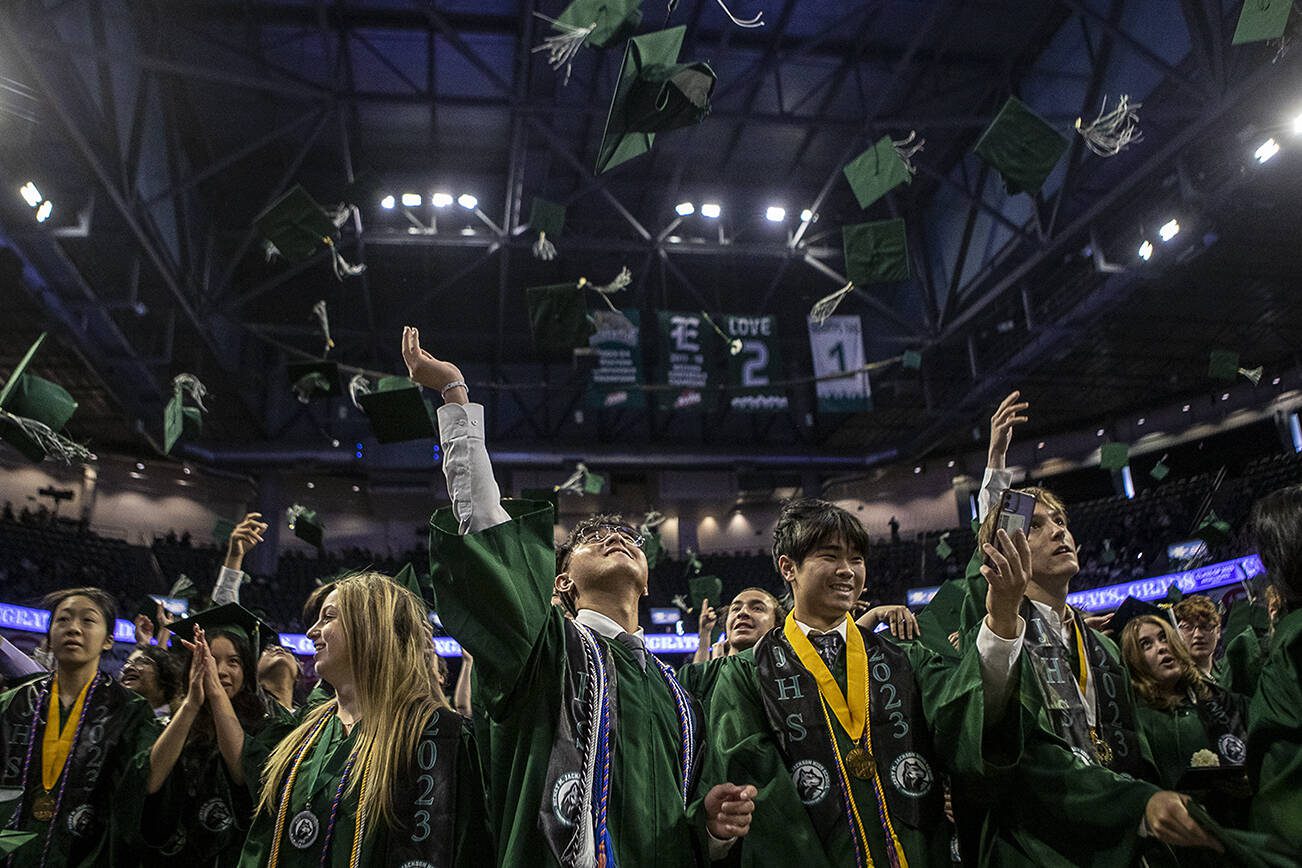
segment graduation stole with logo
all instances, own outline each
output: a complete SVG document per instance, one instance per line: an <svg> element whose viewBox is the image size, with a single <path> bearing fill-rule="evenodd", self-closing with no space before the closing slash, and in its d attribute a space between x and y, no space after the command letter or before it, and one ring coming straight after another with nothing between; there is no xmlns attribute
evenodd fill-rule
<svg viewBox="0 0 1302 868"><path fill-rule="evenodd" d="M1076 661L1060 636L1028 598L1024 598L1020 614L1028 625L1025 641L1041 687L1045 691L1055 732L1069 743L1079 755L1083 753L1099 764L1119 772L1140 776L1143 770L1133 703L1128 692L1129 676L1111 657L1092 629L1085 627L1082 614L1071 608L1074 621L1072 642L1076 647ZM1092 681L1096 699L1094 737L1086 713L1088 686Z"/></svg>
<svg viewBox="0 0 1302 868"><path fill-rule="evenodd" d="M765 714L798 795L819 838L827 844L849 831L860 868L874 865L868 846L868 826L879 826L891 866L908 865L896 828L900 824L913 828L930 828L942 818L941 789L934 781L931 747L919 692L904 650L851 624L847 632L847 695L841 692L824 661L790 616L786 624L765 636L753 649ZM853 781L861 779L873 790L874 803L864 803L853 794ZM856 745L843 756L834 728L839 725ZM845 757L857 750L865 751L867 762L855 763L858 775Z"/></svg>
<svg viewBox="0 0 1302 868"><path fill-rule="evenodd" d="M1231 701L1229 692L1214 683L1204 682L1211 693L1207 699L1200 699L1191 694L1196 711L1202 723L1210 744L1220 757L1222 766L1242 766L1246 760L1246 724L1241 714L1241 706Z"/></svg>

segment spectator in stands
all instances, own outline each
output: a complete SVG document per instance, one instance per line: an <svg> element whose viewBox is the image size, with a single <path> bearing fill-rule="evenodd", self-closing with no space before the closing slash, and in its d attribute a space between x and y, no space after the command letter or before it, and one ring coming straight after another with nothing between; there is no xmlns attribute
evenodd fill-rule
<svg viewBox="0 0 1302 868"><path fill-rule="evenodd" d="M1262 668L1258 688L1249 709L1248 754L1249 775L1257 787L1252 807L1252 828L1278 837L1297 857L1302 857L1302 654L1302 485L1292 485L1262 498L1253 508L1250 524L1256 546L1280 600L1280 619L1276 625L1273 646Z"/></svg>
<svg viewBox="0 0 1302 868"><path fill-rule="evenodd" d="M173 705L179 691L181 674L180 667L175 655L161 646L138 644L124 662L118 679L122 686L139 694L146 699L154 710L155 716L160 719L170 718L174 710Z"/></svg>
<svg viewBox="0 0 1302 868"><path fill-rule="evenodd" d="M148 702L99 671L101 656L112 647L116 607L111 597L98 588L75 588L53 592L44 601L51 614L47 636L55 663L54 673L0 694L0 787L16 795L0 805L0 828L37 833L37 838L8 863L15 868L40 865L85 866L125 864L139 828L148 752L159 730Z"/></svg>
<svg viewBox="0 0 1302 868"><path fill-rule="evenodd" d="M1198 666L1173 626L1165 618L1143 614L1128 621L1120 634L1121 647L1139 702L1137 711L1139 723L1153 754L1161 786L1172 790L1192 766L1213 764L1194 755L1202 751L1211 751L1221 767L1242 766L1246 758L1247 700L1220 687Z"/></svg>
<svg viewBox="0 0 1302 868"><path fill-rule="evenodd" d="M890 535L890 542L893 544L897 544L901 541L900 534L900 524L895 515L892 515L888 523Z"/></svg>
<svg viewBox="0 0 1302 868"><path fill-rule="evenodd" d="M1178 629L1189 655L1201 673L1207 678L1218 682L1221 676L1222 662L1217 656L1222 631L1220 611L1215 603L1206 595L1192 595L1183 599L1173 607Z"/></svg>
<svg viewBox="0 0 1302 868"><path fill-rule="evenodd" d="M147 786L149 819L141 831L146 844L168 858L198 865L232 865L237 859L252 812L250 792L255 783L248 782L243 761L246 735L254 736L266 726L272 714L271 704L254 679L255 649L261 642L274 643L276 634L249 611L235 603L210 609L173 624L174 636L189 654L185 696L151 751Z"/></svg>
<svg viewBox="0 0 1302 868"><path fill-rule="evenodd" d="M294 720L268 730L250 746L249 765L264 768L254 820L240 859L241 866L392 865L478 866L494 864L491 839L486 830L482 778L470 725L452 711L432 675L427 656L432 637L424 600L383 574L365 573L339 579L330 590L308 635L315 645L317 672L334 687L336 697L300 711ZM269 749L269 758L262 764L255 752Z"/></svg>

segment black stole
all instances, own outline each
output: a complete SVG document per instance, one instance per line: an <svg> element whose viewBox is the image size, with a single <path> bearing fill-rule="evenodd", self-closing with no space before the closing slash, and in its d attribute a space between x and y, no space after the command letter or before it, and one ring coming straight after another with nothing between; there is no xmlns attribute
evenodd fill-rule
<svg viewBox="0 0 1302 868"><path fill-rule="evenodd" d="M1217 685L1207 682L1210 693L1208 699L1197 699L1195 707L1211 744L1219 756L1222 766L1243 766L1246 761L1246 726L1241 713L1241 704L1234 701L1230 693Z"/></svg>
<svg viewBox="0 0 1302 868"><path fill-rule="evenodd" d="M470 724L452 709L438 709L423 730L407 773L397 783L394 789L394 809L400 823L390 830L386 852L375 856L385 865L417 865L450 866L454 864L455 824L457 803L458 761L463 727Z"/></svg>
<svg viewBox="0 0 1302 868"><path fill-rule="evenodd" d="M935 829L943 819L943 794L938 780L931 736L924 717L922 697L905 650L872 632L861 630L866 647L870 697L869 718L875 758L892 823L927 831ZM835 734L828 731L816 678L799 661L780 625L757 643L754 652L766 717L793 782L820 839L827 843L836 835L847 835L845 796L828 797L839 792ZM866 827L882 828L876 805L859 798L859 811Z"/></svg>
<svg viewBox="0 0 1302 868"><path fill-rule="evenodd" d="M1040 683L1046 694L1049 716L1056 734L1066 740L1078 757L1100 765L1090 733L1084 702L1073 666L1071 653L1056 630L1044 619L1029 598L1024 598L1020 612L1027 625L1025 643ZM1111 748L1112 757L1106 766L1112 770L1140 778L1146 777L1139 745L1134 707L1126 692L1129 676L1118 660L1114 662L1092 629L1084 627L1084 616L1072 607L1072 614L1082 632L1083 642L1095 688L1096 702L1095 716L1097 733Z"/></svg>
<svg viewBox="0 0 1302 868"><path fill-rule="evenodd" d="M76 745L62 773L68 777L59 813L51 822L59 824L55 834L72 836L72 854L78 853L78 842L93 846L107 830L109 821L108 795L115 782L103 779L104 768L128 735L114 718L135 696L104 673L97 673L93 696L84 710L84 723ZM32 801L41 787L41 759L43 735L47 721L52 717L57 723L59 710L49 708L51 674L20 687L3 718L4 763L0 773L0 788L23 788L23 767L29 743L34 740L26 788L15 811L21 811L21 828L32 829ZM43 692L45 697L39 718L35 714ZM70 717L67 726L76 726L78 722Z"/></svg>

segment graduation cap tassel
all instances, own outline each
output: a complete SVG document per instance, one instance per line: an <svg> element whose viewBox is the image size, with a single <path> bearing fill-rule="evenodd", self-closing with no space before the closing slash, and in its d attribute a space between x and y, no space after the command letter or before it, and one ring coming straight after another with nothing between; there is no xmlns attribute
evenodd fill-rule
<svg viewBox="0 0 1302 868"><path fill-rule="evenodd" d="M810 319L816 324L821 325L833 314L841 302L854 288L854 284L851 282L835 292L819 300L810 311Z"/></svg>
<svg viewBox="0 0 1302 868"><path fill-rule="evenodd" d="M365 263L353 265L346 261L331 238L326 237L322 239L330 250L333 269L337 279L342 280L346 277L355 277L365 272L367 267Z"/></svg>
<svg viewBox="0 0 1302 868"><path fill-rule="evenodd" d="M1247 379L1255 386L1259 385L1264 372L1264 368L1260 366L1252 369L1238 368L1237 373L1243 376Z"/></svg>
<svg viewBox="0 0 1302 868"><path fill-rule="evenodd" d="M47 455L57 458L66 464L90 462L96 460L96 456L85 447L56 432L40 421L15 415L0 409L0 417L15 425Z"/></svg>
<svg viewBox="0 0 1302 868"><path fill-rule="evenodd" d="M639 530L644 534L653 531L664 523L667 519L663 514L655 510L653 510L645 514Z"/></svg>
<svg viewBox="0 0 1302 868"><path fill-rule="evenodd" d="M288 528L291 532L295 530L297 522L310 510L299 504L294 504L286 510Z"/></svg>
<svg viewBox="0 0 1302 868"><path fill-rule="evenodd" d="M632 276L631 272L627 267L623 267L617 276L608 284L601 286L593 286L592 288L604 297L627 288L632 282Z"/></svg>
<svg viewBox="0 0 1302 868"><path fill-rule="evenodd" d="M553 261L557 255L557 250L554 244L547 237L545 231L539 231L538 240L532 245L532 253L535 258L544 261Z"/></svg>
<svg viewBox="0 0 1302 868"><path fill-rule="evenodd" d="M1142 134L1139 130L1137 110L1141 107L1140 103L1131 103L1128 95L1122 95L1111 112L1106 109L1107 97L1104 96L1098 117L1087 126L1079 116L1075 123L1075 128L1091 151L1100 156L1108 157L1117 155L1131 144L1142 140Z"/></svg>
<svg viewBox="0 0 1302 868"><path fill-rule="evenodd" d="M552 488L556 492L560 492L565 491L582 495L584 493L583 480L588 475L588 470L585 464L580 461L570 476L562 483Z"/></svg>
<svg viewBox="0 0 1302 868"><path fill-rule="evenodd" d="M743 28L758 28L764 26L762 11L750 19L740 19L734 15L723 0L715 0L730 20L736 25Z"/></svg>
<svg viewBox="0 0 1302 868"><path fill-rule="evenodd" d="M183 392L188 393L193 401L201 411L208 412L203 402L203 398L208 394L208 390L198 379L194 374L183 373L176 376L172 382L173 391L179 394Z"/></svg>
<svg viewBox="0 0 1302 868"><path fill-rule="evenodd" d="M325 348L322 354L323 356L327 355L329 351L335 347L335 343L331 338L326 300L320 300L313 306L312 311L318 322L325 339Z"/></svg>
<svg viewBox="0 0 1302 868"><path fill-rule="evenodd" d="M742 342L740 338L736 338L730 339L726 333L717 325L707 312L702 311L702 316L712 328L724 341L728 347L730 355L738 355L742 349Z"/></svg>
<svg viewBox="0 0 1302 868"><path fill-rule="evenodd" d="M327 216L337 228L341 228L348 220L352 216L353 206L346 204L342 204L333 210L327 211Z"/></svg>
<svg viewBox="0 0 1302 868"><path fill-rule="evenodd" d="M358 400L360 395L364 395L371 394L373 390L371 383L364 374L360 373L353 376L349 383L349 389L350 397L353 403L359 410L363 409Z"/></svg>
<svg viewBox="0 0 1302 868"><path fill-rule="evenodd" d="M557 72L564 68L563 86L568 85L572 70L572 62L587 40L597 28L597 21L583 27L576 27L535 11L535 16L550 23L556 32L545 39L542 44L531 49L534 53L544 51L548 52L548 65Z"/></svg>
<svg viewBox="0 0 1302 868"><path fill-rule="evenodd" d="M911 131L908 137L902 140L891 140L892 147L904 165L910 175L916 174L916 169L911 159L925 148L925 139L919 139L916 131Z"/></svg>

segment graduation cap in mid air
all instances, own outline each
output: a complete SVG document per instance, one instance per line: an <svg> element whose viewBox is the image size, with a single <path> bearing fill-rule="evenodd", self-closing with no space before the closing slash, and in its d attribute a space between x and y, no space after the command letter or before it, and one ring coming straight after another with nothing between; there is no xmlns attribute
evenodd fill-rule
<svg viewBox="0 0 1302 868"><path fill-rule="evenodd" d="M710 98L716 82L715 73L706 63L677 63L686 28L680 26L635 37L628 41L619 79L614 94L597 160L596 173L600 174L650 150L656 134L696 124L704 119L710 108Z"/></svg>
<svg viewBox="0 0 1302 868"><path fill-rule="evenodd" d="M899 142L893 141L890 136L884 136L875 144L844 167L843 172L852 189L861 208L866 209L898 186L911 183L915 171L910 159L923 147L923 142L916 140L916 133L912 133L909 137Z"/></svg>
<svg viewBox="0 0 1302 868"><path fill-rule="evenodd" d="M1103 444L1100 450L1100 468L1105 470L1114 471L1120 470L1128 464L1130 447L1124 443L1111 442Z"/></svg>
<svg viewBox="0 0 1302 868"><path fill-rule="evenodd" d="M1244 0L1232 41L1233 46L1254 42L1282 39L1287 28L1290 12L1293 4L1291 0Z"/></svg>
<svg viewBox="0 0 1302 868"><path fill-rule="evenodd" d="M717 576L708 575L706 576L696 576L688 580L689 592L689 597L692 607L692 611L699 613L702 609L704 599L709 599L714 607L721 605L722 589L722 580Z"/></svg>
<svg viewBox="0 0 1302 868"><path fill-rule="evenodd" d="M560 237L564 229L567 210L564 205L541 198L535 198L532 203L529 221L529 230L537 235L537 240L532 247L532 253L535 258L546 261L555 260L557 252L553 241Z"/></svg>
<svg viewBox="0 0 1302 868"><path fill-rule="evenodd" d="M1021 100L1010 96L990 126L983 132L974 149L975 153L1002 176L1009 194L1013 195L1021 192L1038 193L1068 147L1068 142L1053 126L1036 114Z"/></svg>
<svg viewBox="0 0 1302 868"><path fill-rule="evenodd" d="M534 347L539 354L548 357L567 354L576 349L588 346L590 336L596 332L587 308L584 287L576 282L528 288L526 292Z"/></svg>
<svg viewBox="0 0 1302 868"><path fill-rule="evenodd" d="M437 437L437 431L431 407L424 397L419 386L405 376L382 377L372 390L363 374L353 378L350 388L355 402L366 414L378 442L384 444Z"/></svg>
<svg viewBox="0 0 1302 868"><path fill-rule="evenodd" d="M79 406L67 391L57 384L27 372L46 336L43 332L31 346L0 388L0 438L9 443L31 461L39 462L48 457L56 457L66 462L94 460L95 456L86 449L60 433Z"/></svg>
<svg viewBox="0 0 1302 868"><path fill-rule="evenodd" d="M305 262L323 248L330 249L336 277L357 276L365 270L364 263L354 266L347 263L338 250L335 240L340 226L347 218L347 209L333 214L318 204L301 185L296 185L254 219L255 224L263 239L269 257L277 255L294 264Z"/></svg>
<svg viewBox="0 0 1302 868"><path fill-rule="evenodd" d="M316 512L296 503L287 509L288 527L298 538L319 549L323 546L324 524L318 517Z"/></svg>
<svg viewBox="0 0 1302 868"><path fill-rule="evenodd" d="M314 399L337 396L342 393L339 365L331 360L291 362L286 367L288 379L298 400L303 403L308 403Z"/></svg>
<svg viewBox="0 0 1302 868"><path fill-rule="evenodd" d="M902 217L847 226L843 228L843 236L846 265L846 277L853 284L860 287L875 283L909 280L911 273L908 252L906 225Z"/></svg>
<svg viewBox="0 0 1302 868"><path fill-rule="evenodd" d="M1238 354L1232 351L1224 350L1212 350L1209 355L1209 361L1208 374L1213 378L1225 381L1233 381L1238 374L1243 376L1255 385L1259 384L1264 371L1262 367L1247 369L1240 366L1240 358Z"/></svg>
<svg viewBox="0 0 1302 868"><path fill-rule="evenodd" d="M164 429L163 452L169 454L182 435L192 438L199 436L202 430L203 413L208 410L202 401L208 394L205 386L192 374L183 373L176 376L171 383L173 392L164 410ZM195 406L186 406L186 399L187 394Z"/></svg>

